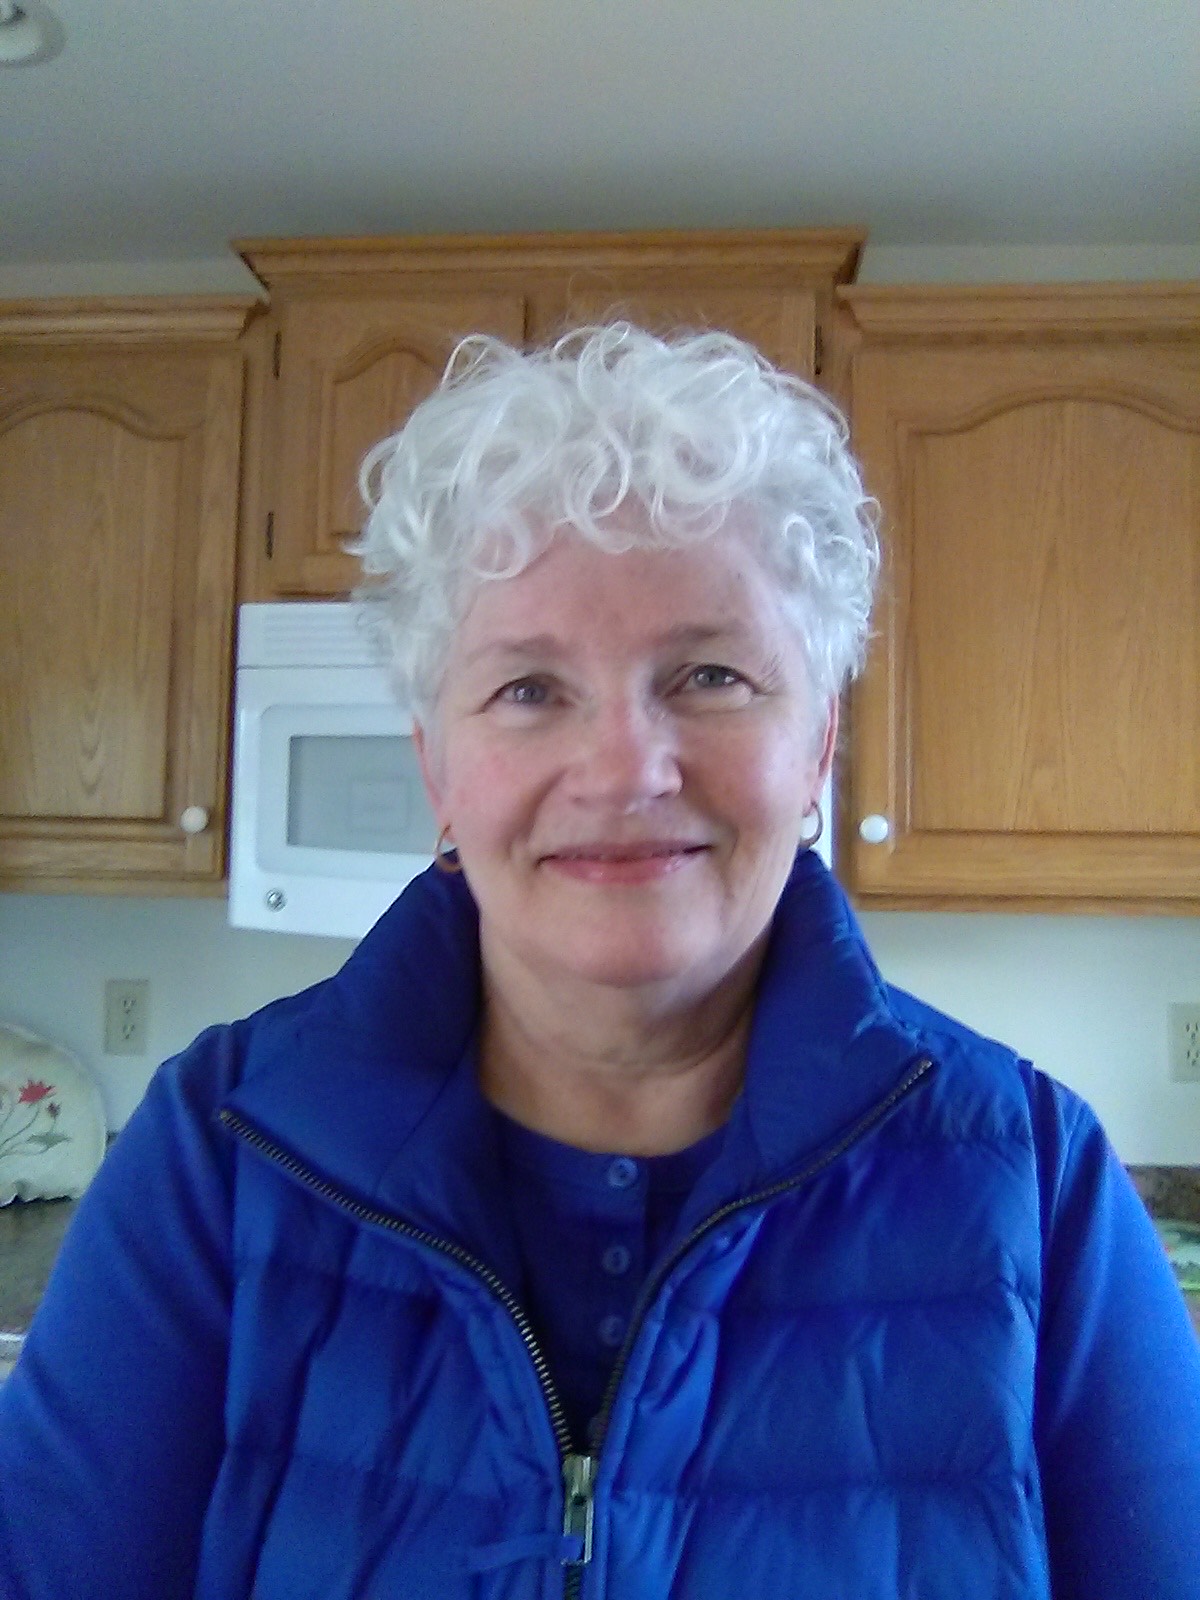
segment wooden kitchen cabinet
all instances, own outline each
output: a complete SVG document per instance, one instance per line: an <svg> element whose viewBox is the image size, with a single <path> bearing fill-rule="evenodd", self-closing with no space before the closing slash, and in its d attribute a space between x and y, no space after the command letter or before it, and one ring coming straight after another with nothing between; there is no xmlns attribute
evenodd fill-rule
<svg viewBox="0 0 1200 1600"><path fill-rule="evenodd" d="M853 277L863 237L856 230L798 231L270 241L244 241L237 247L269 291L271 315L254 334L255 403L252 410L241 590L243 599L338 595L350 590L360 577L358 562L343 550L363 519L357 479L360 462L370 447L401 425L415 404L434 387L457 340L467 332L491 332L513 343L542 342L568 326L617 313L662 329L684 326L725 328L753 341L772 359L808 378L819 366L821 330L831 314L834 287Z"/></svg>
<svg viewBox="0 0 1200 1600"><path fill-rule="evenodd" d="M839 295L858 328L851 373L854 440L871 490L881 502L886 571L868 668L852 699L850 758L842 794L842 873L863 905L1148 909L1178 912L1200 909L1200 285L1003 288L849 288Z"/></svg>
<svg viewBox="0 0 1200 1600"><path fill-rule="evenodd" d="M206 299L12 302L0 306L0 884L6 887L177 892L219 884L224 868L225 794L244 367L239 341L252 299Z"/></svg>

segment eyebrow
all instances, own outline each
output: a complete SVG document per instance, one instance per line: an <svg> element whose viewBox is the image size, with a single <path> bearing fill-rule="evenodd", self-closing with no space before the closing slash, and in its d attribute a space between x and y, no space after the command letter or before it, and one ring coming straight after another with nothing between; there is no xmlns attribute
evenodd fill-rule
<svg viewBox="0 0 1200 1600"><path fill-rule="evenodd" d="M464 657L464 665L471 666L485 658L559 660L569 654L569 646L554 635L542 633L523 637L496 639L480 645ZM671 627L652 641L654 647L659 649L686 648L726 641L740 642L746 638L746 631L740 624L690 623L684 622Z"/></svg>

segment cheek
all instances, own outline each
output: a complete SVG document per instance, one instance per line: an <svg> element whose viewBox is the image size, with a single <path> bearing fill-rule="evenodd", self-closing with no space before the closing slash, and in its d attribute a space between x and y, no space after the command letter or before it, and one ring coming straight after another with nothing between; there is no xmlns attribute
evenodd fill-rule
<svg viewBox="0 0 1200 1600"><path fill-rule="evenodd" d="M464 843L497 841L518 829L530 810L530 783L525 764L513 756L485 747L467 747L458 749L446 767L446 808L457 838Z"/></svg>
<svg viewBox="0 0 1200 1600"><path fill-rule="evenodd" d="M709 794L722 809L744 826L785 833L800 829L802 815L816 782L817 760L807 745L792 737L749 740L740 748L724 748L720 760L709 764Z"/></svg>

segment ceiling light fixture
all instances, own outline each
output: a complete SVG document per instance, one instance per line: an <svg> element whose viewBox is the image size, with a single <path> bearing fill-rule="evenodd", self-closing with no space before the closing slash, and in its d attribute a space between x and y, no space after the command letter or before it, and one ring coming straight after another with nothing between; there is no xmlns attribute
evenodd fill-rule
<svg viewBox="0 0 1200 1600"><path fill-rule="evenodd" d="M56 17L36 0L0 0L0 67L30 66L47 62L59 53L64 44L64 33Z"/></svg>

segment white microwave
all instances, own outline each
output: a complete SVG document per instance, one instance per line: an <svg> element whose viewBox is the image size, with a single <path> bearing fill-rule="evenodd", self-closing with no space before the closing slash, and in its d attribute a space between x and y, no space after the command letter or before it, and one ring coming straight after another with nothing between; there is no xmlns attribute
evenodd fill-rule
<svg viewBox="0 0 1200 1600"><path fill-rule="evenodd" d="M233 755L229 919L235 926L355 938L365 933L413 877L431 863L438 830L421 781L410 718L397 703L375 645L362 626L360 609L351 602L295 602L244 604L239 609Z"/></svg>

